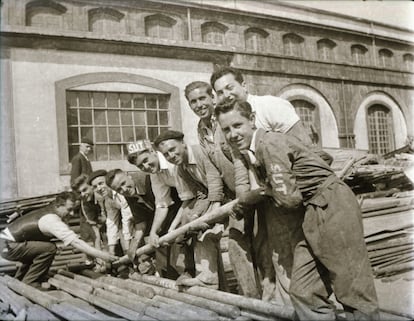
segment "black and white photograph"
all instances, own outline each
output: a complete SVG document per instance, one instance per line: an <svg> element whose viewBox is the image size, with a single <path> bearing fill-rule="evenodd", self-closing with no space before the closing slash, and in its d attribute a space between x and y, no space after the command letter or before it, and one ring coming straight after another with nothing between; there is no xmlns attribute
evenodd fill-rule
<svg viewBox="0 0 414 321"><path fill-rule="evenodd" d="M15 321L119 321L123 320L170 321L254 321L363 320L403 321L414 320L414 1L399 0L0 0L0 320Z"/></svg>

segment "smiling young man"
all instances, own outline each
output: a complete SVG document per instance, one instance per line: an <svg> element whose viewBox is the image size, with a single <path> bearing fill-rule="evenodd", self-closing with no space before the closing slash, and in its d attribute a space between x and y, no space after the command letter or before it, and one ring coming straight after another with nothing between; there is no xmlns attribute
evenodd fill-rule
<svg viewBox="0 0 414 321"><path fill-rule="evenodd" d="M324 161L296 138L256 128L255 116L249 103L233 101L230 103L217 106L215 113L228 142L242 153L244 152L251 169L250 182L257 181L257 188L240 196L240 202L245 205L271 201L277 209L286 210L283 230L273 223L271 213L258 213L265 216L268 241L273 252L277 252L277 245L272 236L279 233L287 235L298 234L297 238L289 238L294 249L294 260L291 274L290 295L299 320L335 320L334 308L328 298L333 292L350 318L369 320L378 320L378 305L371 268L363 235L363 229L360 209L355 197L349 187L338 178ZM297 229L303 218L303 238ZM302 216L292 216L291 210L302 212Z"/></svg>
<svg viewBox="0 0 414 321"><path fill-rule="evenodd" d="M40 288L40 283L46 280L48 272L56 253L56 245L50 240L56 238L62 241L66 247L70 245L91 256L100 258L106 261L114 261L118 258L108 253L96 249L80 239L69 227L64 221L65 218L73 215L75 206L76 198L75 194L71 192L62 192L56 196L55 201L45 207L35 210L24 215L11 222L5 229L0 232L1 252L1 256L8 260L21 262L22 264L17 271L15 277L25 283Z"/></svg>
<svg viewBox="0 0 414 321"><path fill-rule="evenodd" d="M209 211L219 207L224 199L223 184L220 174L217 169L211 162L205 151L201 146L197 145L190 146L184 143L184 134L180 132L168 130L161 134L155 139L154 143L156 147L164 156L167 160L176 166L177 186L180 198L183 202L182 207L182 215L181 224L183 225L194 220ZM206 286L214 288L219 288L219 263L221 259L221 255L218 245L223 229L223 224L216 224L211 230L208 225L200 226L205 232L196 237L193 237L191 245L194 253L195 269L195 278L182 276L177 280L177 284L189 286L195 285Z"/></svg>

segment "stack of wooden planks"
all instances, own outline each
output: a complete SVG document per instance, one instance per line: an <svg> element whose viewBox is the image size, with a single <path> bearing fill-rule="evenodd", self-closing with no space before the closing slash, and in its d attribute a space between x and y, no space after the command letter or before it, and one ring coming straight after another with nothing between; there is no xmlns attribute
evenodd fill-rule
<svg viewBox="0 0 414 321"><path fill-rule="evenodd" d="M363 198L361 207L363 214L364 232L370 260L376 277L383 277L392 275L414 269L414 191L395 193L388 197L368 198Z"/></svg>

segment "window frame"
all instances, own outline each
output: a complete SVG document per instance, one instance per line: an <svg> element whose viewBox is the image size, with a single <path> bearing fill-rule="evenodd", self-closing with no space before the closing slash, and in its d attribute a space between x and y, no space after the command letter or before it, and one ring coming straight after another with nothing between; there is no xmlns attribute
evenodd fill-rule
<svg viewBox="0 0 414 321"><path fill-rule="evenodd" d="M222 46L226 45L226 32L230 29L226 26L218 22L214 21L210 21L203 23L201 26L201 32L202 42L208 44L218 45L222 45ZM207 32L209 28L213 28L218 30L222 39L222 43L210 42L205 41L207 36L209 32Z"/></svg>
<svg viewBox="0 0 414 321"><path fill-rule="evenodd" d="M245 30L244 33L245 49L250 51L257 52L266 52L267 50L267 38L270 34L268 32L262 29L254 27L252 27ZM254 35L257 37L253 40L255 41L251 41L250 37L248 40L248 35ZM253 47L251 49L247 44L251 42L253 43Z"/></svg>
<svg viewBox="0 0 414 321"><path fill-rule="evenodd" d="M145 36L148 37L159 39L174 40L174 26L177 22L178 21L166 15L160 14L151 14L153 15L149 15L144 18L145 30ZM167 24L169 29L170 29L171 34L169 38L161 37L160 36L160 22L163 22ZM157 36L149 35L149 33L147 29L151 23L157 23Z"/></svg>
<svg viewBox="0 0 414 321"><path fill-rule="evenodd" d="M59 29L63 28L63 14L67 12L67 8L60 4L50 0L36 0L27 3L25 11L25 26L40 27L41 26L32 26L32 20L35 15L42 12L42 10L49 11L46 12L59 18Z"/></svg>
<svg viewBox="0 0 414 321"><path fill-rule="evenodd" d="M383 68L393 68L394 64L393 57L394 57L394 53L390 50L386 48L383 48L378 50L378 60L380 63L380 67Z"/></svg>
<svg viewBox="0 0 414 321"><path fill-rule="evenodd" d="M335 55L334 48L337 46L335 42L329 39L325 38L324 38L317 41L317 45L318 53L319 58L324 61L332 61L335 59Z"/></svg>
<svg viewBox="0 0 414 321"><path fill-rule="evenodd" d="M303 55L303 49L302 47L305 40L304 38L297 34L293 33L287 33L282 36L283 47L283 51L284 55L294 57L302 57Z"/></svg>
<svg viewBox="0 0 414 321"><path fill-rule="evenodd" d="M91 9L88 12L88 31L90 32L103 33L103 34L107 33L114 34L119 33L119 30L113 29L106 24L105 25L104 21L109 19L104 19L103 16L108 16L112 18L111 20L116 21L119 26L121 22L125 15L119 11L115 9L106 7L101 7L97 8ZM102 31L98 30L93 30L92 26L94 22L99 21L99 20L103 20L104 26ZM98 18L97 20L93 21L94 18Z"/></svg>
<svg viewBox="0 0 414 321"><path fill-rule="evenodd" d="M351 52L351 56L354 63L358 65L367 65L367 60L366 58L368 50L365 46L358 44L354 44L350 46ZM357 52L355 51L356 49L361 50L361 52Z"/></svg>
<svg viewBox="0 0 414 321"><path fill-rule="evenodd" d="M309 109L311 109L308 107L313 107L314 111L313 118L313 125L315 125L319 138L318 142L318 146L322 147L322 132L321 121L320 117L319 106L313 102L303 97L296 97L288 100L290 101L290 102L295 109L295 110L302 122L305 128L306 129L307 129L304 122L303 121L300 116L300 113L296 111L298 107L303 107ZM310 106L295 106L294 102L296 101L303 101L307 104Z"/></svg>
<svg viewBox="0 0 414 321"><path fill-rule="evenodd" d="M57 122L57 131L58 135L57 139L59 154L59 169L60 175L68 175L70 172L70 163L68 147L68 131L66 97L66 91L72 89L77 90L76 87L93 84L102 84L108 82L112 82L129 83L154 88L154 93L158 93L156 90L164 92L170 95L170 124L171 128L181 129L182 125L181 120L181 116L179 92L179 88L163 81L149 77L134 74L113 72L101 72L95 73L83 74L60 80L55 83L56 112ZM107 161L96 161L97 163L114 164L118 167L127 166L126 161L109 160Z"/></svg>
<svg viewBox="0 0 414 321"><path fill-rule="evenodd" d="M395 149L394 120L394 116L391 108L381 103L373 103L366 107L365 111L366 115L367 136L368 140L368 148L369 152L377 155L381 155ZM373 152L373 148L371 148L370 124L370 109L376 108L374 107L379 107L387 111L390 116L387 120L390 132L388 136L388 150L383 153L378 152L376 153ZM375 121L377 125L376 130L377 135L375 140L377 145L376 147L379 151L381 149L378 133L381 130L378 126L378 120L376 117Z"/></svg>

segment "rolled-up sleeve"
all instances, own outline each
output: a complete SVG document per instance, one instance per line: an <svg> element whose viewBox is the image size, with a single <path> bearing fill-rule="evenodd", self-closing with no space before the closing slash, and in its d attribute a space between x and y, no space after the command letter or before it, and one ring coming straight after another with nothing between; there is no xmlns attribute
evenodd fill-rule
<svg viewBox="0 0 414 321"><path fill-rule="evenodd" d="M63 242L66 247L76 239L78 239L78 237L73 230L70 229L68 225L64 223L58 215L54 214L47 214L39 219L38 226L41 232L47 235L52 235Z"/></svg>

